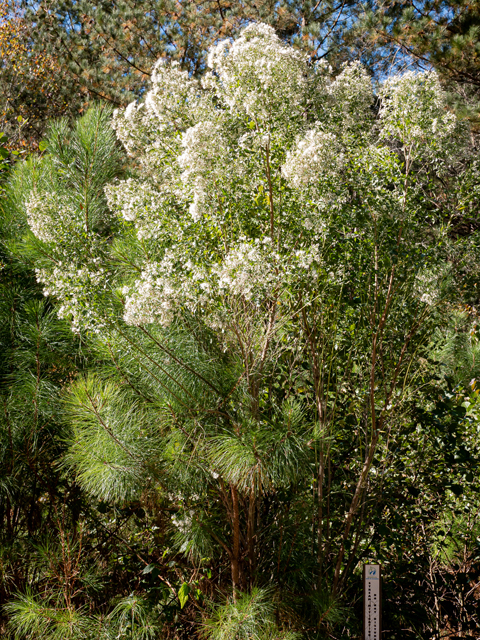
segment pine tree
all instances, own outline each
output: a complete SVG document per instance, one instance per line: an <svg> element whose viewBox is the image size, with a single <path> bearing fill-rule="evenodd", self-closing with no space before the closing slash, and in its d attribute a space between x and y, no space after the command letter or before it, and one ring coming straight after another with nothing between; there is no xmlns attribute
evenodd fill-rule
<svg viewBox="0 0 480 640"><path fill-rule="evenodd" d="M64 416L65 410L62 396L92 356L84 336L72 333L69 322L59 319L53 299L45 296L36 280L31 248L25 240L27 225L20 193L32 186L39 159L34 157L13 167L7 162L11 156L1 145L0 186L0 555L0 632L3 637L28 637L32 638L85 637L87 631L97 638L100 632L119 634L133 621L143 619L145 606L140 598L122 601L117 582L129 584L130 572L128 562L119 564L115 559L124 552L129 553L122 536L129 537L132 511L113 514L118 521L110 532L111 511L88 503L73 474L69 473L59 464L65 453L67 431ZM111 618L104 622L85 613L85 605L110 595L117 596ZM16 622L7 629L5 617ZM12 596L22 592L21 597L12 603ZM43 610L44 616L31 614Z"/></svg>
<svg viewBox="0 0 480 640"><path fill-rule="evenodd" d="M456 95L455 106L469 116L474 122L479 120L480 80L480 2L474 2L433 0L417 3L408 0L400 2L368 2L368 11L355 28L359 30L369 31L374 46L387 46L389 59L404 54L419 67L425 69L434 67L445 82Z"/></svg>
<svg viewBox="0 0 480 640"><path fill-rule="evenodd" d="M78 523L81 495L73 477L67 477L55 464L65 447L61 415L61 391L73 378L85 360L81 340L73 335L67 324L59 319L51 300L46 299L36 281L33 264L19 249L27 220L15 216L16 204L3 193L0 202L0 405L0 535L1 539L0 600L3 606L13 592L35 581L35 569L28 564L34 555L34 544L50 532L58 531L60 522L74 530Z"/></svg>
<svg viewBox="0 0 480 640"><path fill-rule="evenodd" d="M47 51L68 73L68 83L65 87L66 95L75 95L80 88L87 105L93 100L104 99L115 105L125 105L145 91L153 64L160 58L176 61L192 75L199 75L205 69L205 53L211 44L223 38L235 36L240 28L253 21L264 21L274 26L283 39L301 48L313 59L327 56L332 57L341 49L344 24L352 18L356 3L350 0L346 2L302 0L275 2L271 0L250 0L240 2L209 0L205 2L181 2L177 0L150 0L146 2L135 0L103 0L99 3L93 3L89 0L33 3L23 0L22 6L26 9L25 19L31 26L33 51Z"/></svg>
<svg viewBox="0 0 480 640"><path fill-rule="evenodd" d="M68 94L64 89L65 73L58 61L39 47L37 51L32 50L32 27L19 9L18 3L8 0L3 0L0 4L0 130L8 136L8 149L23 153L37 148L44 133L46 124L49 119L61 116L79 110L78 91Z"/></svg>

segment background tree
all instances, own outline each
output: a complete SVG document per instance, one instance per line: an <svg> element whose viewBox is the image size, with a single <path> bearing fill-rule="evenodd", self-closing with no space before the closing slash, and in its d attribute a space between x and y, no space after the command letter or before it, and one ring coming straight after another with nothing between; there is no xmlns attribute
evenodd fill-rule
<svg viewBox="0 0 480 640"><path fill-rule="evenodd" d="M480 76L480 4L476 2L430 0L419 3L409 1L399 2L368 2L368 12L357 25L358 30L369 29L374 46L387 47L388 60L403 54L416 61L419 67L424 69L432 67L436 69L443 81L457 96L456 107L468 115L478 126L479 114Z"/></svg>
<svg viewBox="0 0 480 640"><path fill-rule="evenodd" d="M271 0L236 2L227 1L181 2L174 0L153 0L149 2L116 0L93 3L88 0L32 3L25 0L19 5L25 8L25 21L31 26L32 46L35 51L46 51L67 71L69 83L65 88L67 95L74 95L80 89L86 101L104 99L115 105L125 105L144 91L147 86L153 64L160 58L176 61L192 75L199 75L205 70L205 54L210 45L221 39L234 36L249 22L262 21L274 26L282 39L303 49L314 59L327 56L333 58L342 48L344 26L352 17L352 11L356 3L339 1L315 2L311 0L275 2Z"/></svg>
<svg viewBox="0 0 480 640"><path fill-rule="evenodd" d="M36 149L45 131L46 122L51 118L62 116L79 108L78 91L66 92L64 88L64 71L59 61L47 53L43 46L34 51L32 39L34 30L25 18L17 3L9 0L4 0L0 6L0 128L9 138L8 146L11 150L22 151Z"/></svg>

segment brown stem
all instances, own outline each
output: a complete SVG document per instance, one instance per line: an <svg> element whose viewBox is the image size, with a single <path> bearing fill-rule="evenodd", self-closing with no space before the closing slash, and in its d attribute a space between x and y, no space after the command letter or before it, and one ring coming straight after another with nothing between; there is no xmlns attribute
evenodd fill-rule
<svg viewBox="0 0 480 640"><path fill-rule="evenodd" d="M238 588L239 590L240 582L240 522L239 501L238 492L235 486L231 483L231 490L233 510L233 546L231 560L231 566L233 590L233 598L235 602Z"/></svg>
<svg viewBox="0 0 480 640"><path fill-rule="evenodd" d="M274 237L274 216L273 193L273 189L271 177L270 160L269 146L268 144L265 151L266 169L267 179L268 183L269 195L270 221L270 229L271 239L273 243Z"/></svg>
<svg viewBox="0 0 480 640"><path fill-rule="evenodd" d="M250 493L248 507L247 539L247 545L249 562L250 576L250 581L253 581L255 569L255 531L254 526L255 522L256 500L253 488Z"/></svg>
<svg viewBox="0 0 480 640"><path fill-rule="evenodd" d="M314 329L309 326L306 314L305 308L302 304L302 317L305 331L307 336L312 358L315 398L320 428L323 428L325 424L324 405L323 387L315 342ZM322 558L323 530L323 491L325 472L325 461L324 442L322 437L320 444L319 457L319 464L317 476L317 499L318 503L317 512L317 560L320 565Z"/></svg>
<svg viewBox="0 0 480 640"><path fill-rule="evenodd" d="M373 435L367 455L365 459L360 477L357 483L355 491L346 519L344 531L337 559L332 590L334 595L337 593L339 585L341 567L345 553L345 545L348 538L353 520L357 512L359 503L364 493L368 475L373 459L378 439L378 429Z"/></svg>

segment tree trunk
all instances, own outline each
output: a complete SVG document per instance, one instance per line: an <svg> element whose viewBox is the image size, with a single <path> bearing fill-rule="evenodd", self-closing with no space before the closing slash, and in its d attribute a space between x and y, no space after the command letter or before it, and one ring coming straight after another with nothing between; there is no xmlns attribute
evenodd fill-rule
<svg viewBox="0 0 480 640"><path fill-rule="evenodd" d="M233 511L233 545L231 561L233 592L234 601L236 601L236 593L239 588L240 582L240 517L238 492L235 486L232 483L231 488Z"/></svg>

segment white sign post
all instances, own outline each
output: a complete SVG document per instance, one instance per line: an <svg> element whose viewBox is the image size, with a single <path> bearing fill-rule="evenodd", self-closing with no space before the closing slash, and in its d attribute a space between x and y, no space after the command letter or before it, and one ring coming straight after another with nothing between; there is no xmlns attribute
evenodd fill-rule
<svg viewBox="0 0 480 640"><path fill-rule="evenodd" d="M366 564L364 567L363 579L364 589L364 640L381 640L381 566L376 564Z"/></svg>

